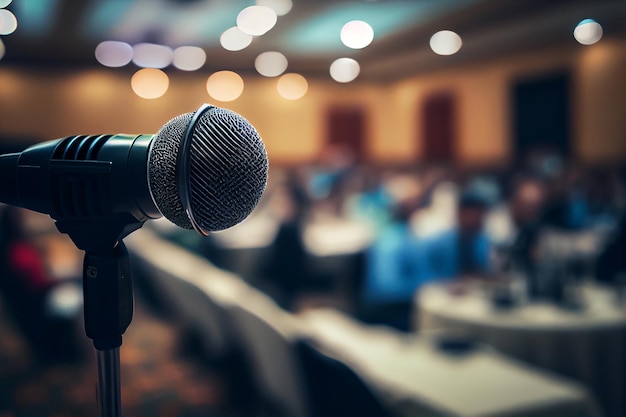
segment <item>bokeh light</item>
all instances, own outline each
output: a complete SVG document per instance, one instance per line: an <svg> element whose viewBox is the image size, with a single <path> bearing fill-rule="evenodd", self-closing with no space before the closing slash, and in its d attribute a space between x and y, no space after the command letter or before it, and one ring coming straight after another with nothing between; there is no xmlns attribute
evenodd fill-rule
<svg viewBox="0 0 626 417"><path fill-rule="evenodd" d="M277 14L270 7L256 5L254 6L250 6L242 10L237 17L237 27L244 33L254 36L260 36L266 33L273 28L277 21Z"/></svg>
<svg viewBox="0 0 626 417"><path fill-rule="evenodd" d="M164 95L169 86L169 78L162 70L154 68L145 68L137 71L131 78L131 86L134 92L140 97L147 99L155 99Z"/></svg>
<svg viewBox="0 0 626 417"><path fill-rule="evenodd" d="M208 79L206 85L207 91L211 97L217 100L225 102L232 101L238 98L242 94L244 87L244 81L238 74L232 71L225 70L223 71L219 71L211 75Z"/></svg>
<svg viewBox="0 0 626 417"><path fill-rule="evenodd" d="M131 62L133 55L133 48L128 44L124 42L112 41L104 41L97 45L95 52L95 56L99 63L108 67L121 67L126 65Z"/></svg>
<svg viewBox="0 0 626 417"><path fill-rule="evenodd" d="M194 71L200 69L206 62L206 52L201 48L193 46L182 46L174 49L173 61L173 65L180 70L189 71Z"/></svg>
<svg viewBox="0 0 626 417"><path fill-rule="evenodd" d="M228 29L224 31L220 37L220 43L224 49L231 51L238 51L244 49L251 44L253 37L250 35L242 32L239 28L235 26Z"/></svg>
<svg viewBox="0 0 626 417"><path fill-rule="evenodd" d="M6 50L5 46L1 39L0 40L0 60L4 57Z"/></svg>
<svg viewBox="0 0 626 417"><path fill-rule="evenodd" d="M308 82L302 75L294 73L288 73L283 75L278 79L277 84L277 89L279 94L284 98L290 100L296 100L302 98L306 93L308 89Z"/></svg>
<svg viewBox="0 0 626 417"><path fill-rule="evenodd" d="M256 5L268 7L274 11L277 16L283 16L287 14L291 10L293 6L292 0L257 0Z"/></svg>
<svg viewBox="0 0 626 417"><path fill-rule="evenodd" d="M576 26L573 33L574 37L580 44L585 45L591 45L596 43L602 38L603 34L603 28L599 23L592 19L585 19L580 22Z"/></svg>
<svg viewBox="0 0 626 417"><path fill-rule="evenodd" d="M460 49L462 45L462 40L460 36L456 33L452 31L448 30L443 30L434 34L430 39L430 47L436 54L441 55L451 55L457 53Z"/></svg>
<svg viewBox="0 0 626 417"><path fill-rule="evenodd" d="M8 6L12 1L13 0L0 0L0 8L4 8Z"/></svg>
<svg viewBox="0 0 626 417"><path fill-rule="evenodd" d="M4 9L0 9L0 35L8 35L14 32L17 28L17 20L15 16L11 11Z"/></svg>
<svg viewBox="0 0 626 417"><path fill-rule="evenodd" d="M71 282L63 282L56 285L48 292L48 296L46 302L47 311L49 311L56 315L62 316L73 317L74 313L83 308L83 291L76 283L69 281Z"/></svg>
<svg viewBox="0 0 626 417"><path fill-rule="evenodd" d="M288 63L287 58L282 53L274 51L270 51L259 54L255 60L255 69L262 75L268 77L275 77L280 75L287 69Z"/></svg>
<svg viewBox="0 0 626 417"><path fill-rule="evenodd" d="M173 51L170 47L162 45L149 43L140 43L133 46L133 56L132 60L137 66L145 68L164 68L171 64L173 59Z"/></svg>
<svg viewBox="0 0 626 417"><path fill-rule="evenodd" d="M342 27L340 34L341 41L348 47L354 49L362 49L369 45L374 40L374 32L372 27L366 22L359 20L355 20L347 23Z"/></svg>
<svg viewBox="0 0 626 417"><path fill-rule="evenodd" d="M339 58L332 63L330 67L330 74L333 79L338 82L343 83L347 83L352 81L357 78L360 72L360 67L359 63L355 60L351 58Z"/></svg>

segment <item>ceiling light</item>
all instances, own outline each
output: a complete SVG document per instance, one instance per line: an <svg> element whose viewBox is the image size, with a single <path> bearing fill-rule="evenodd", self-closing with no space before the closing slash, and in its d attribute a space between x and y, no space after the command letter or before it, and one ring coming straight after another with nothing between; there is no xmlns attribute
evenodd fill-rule
<svg viewBox="0 0 626 417"><path fill-rule="evenodd" d="M169 47L162 45L147 43L140 43L133 46L133 56L132 60L137 66L147 68L164 68L171 64L173 59L173 50Z"/></svg>
<svg viewBox="0 0 626 417"><path fill-rule="evenodd" d="M573 33L574 37L580 44L585 45L591 45L596 43L602 38L603 34L603 28L599 23L592 19L585 19L580 22L576 26Z"/></svg>
<svg viewBox="0 0 626 417"><path fill-rule="evenodd" d="M98 62L103 65L109 67L121 67L131 62L133 55L133 48L128 44L124 42L112 41L103 41L95 48L95 56Z"/></svg>
<svg viewBox="0 0 626 417"><path fill-rule="evenodd" d="M11 11L4 9L0 9L0 35L8 35L12 33L16 30L17 26L17 20L15 16Z"/></svg>
<svg viewBox="0 0 626 417"><path fill-rule="evenodd" d="M270 51L259 54L255 60L255 67L260 74L267 77L275 77L280 75L287 69L288 63L287 59L282 53L273 51Z"/></svg>
<svg viewBox="0 0 626 417"><path fill-rule="evenodd" d="M339 58L332 63L330 67L330 74L333 79L338 82L343 83L347 83L352 81L357 78L360 72L360 67L359 63L355 60L350 58Z"/></svg>
<svg viewBox="0 0 626 417"><path fill-rule="evenodd" d="M437 54L442 55L450 55L454 54L459 51L462 45L462 41L460 36L456 33L452 31L448 30L443 30L434 34L430 39L430 46L433 51Z"/></svg>
<svg viewBox="0 0 626 417"><path fill-rule="evenodd" d="M266 33L273 28L277 21L277 14L270 7L254 5L256 6L250 6L242 10L237 17L237 26L244 33L254 36L260 36Z"/></svg>
<svg viewBox="0 0 626 417"><path fill-rule="evenodd" d="M277 89L279 94L284 98L290 100L295 100L299 99L305 95L308 89L308 83L302 75L294 73L288 73L283 75L278 79L277 84Z"/></svg>
<svg viewBox="0 0 626 417"><path fill-rule="evenodd" d="M193 46L182 46L175 49L173 57L173 65L177 68L186 71L194 71L200 69L206 62L206 52L201 48Z"/></svg>
<svg viewBox="0 0 626 417"><path fill-rule="evenodd" d="M292 0L256 0L256 5L269 7L271 9L275 12L277 16L283 16L287 14L291 9L293 5Z"/></svg>
<svg viewBox="0 0 626 417"><path fill-rule="evenodd" d="M341 41L348 47L354 49L361 49L366 47L373 41L374 35L373 28L366 22L359 20L354 20L345 24L342 28L340 34Z"/></svg>
<svg viewBox="0 0 626 417"><path fill-rule="evenodd" d="M220 43L224 49L231 51L238 51L244 49L251 44L253 37L250 35L242 32L239 28L235 26L228 29L220 35Z"/></svg>
<svg viewBox="0 0 626 417"><path fill-rule="evenodd" d="M211 97L217 100L226 102L235 100L242 94L244 87L243 79L236 73L232 71L218 71L209 77L206 84L207 91Z"/></svg>
<svg viewBox="0 0 626 417"><path fill-rule="evenodd" d="M155 99L164 95L169 86L169 77L161 70L153 68L145 68L137 71L131 78L131 86L134 92L140 97L147 99Z"/></svg>

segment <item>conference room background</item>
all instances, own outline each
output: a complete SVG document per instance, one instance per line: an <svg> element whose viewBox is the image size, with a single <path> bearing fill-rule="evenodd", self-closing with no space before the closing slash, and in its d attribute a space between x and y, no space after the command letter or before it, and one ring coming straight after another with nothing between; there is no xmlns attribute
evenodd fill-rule
<svg viewBox="0 0 626 417"><path fill-rule="evenodd" d="M88 0L0 0L0 153L15 152L39 142L79 134L154 133L170 119L208 103L240 113L260 132L271 164L267 189L256 211L239 226L203 238L162 221L149 221L128 243L136 274L136 316L122 344L122 398L127 415L581 415L626 416L625 210L626 199L626 3L619 0L323 0ZM4 282L0 287L0 416L89 415L96 413L94 359L82 329L81 254L46 216L2 206L0 245ZM477 240L474 259L467 262L461 245L447 263L446 233L452 230L485 238L485 256ZM241 10L254 6L270 10L274 23L254 35L246 34ZM354 37L373 31L372 39L351 48L346 22L367 22ZM519 250L519 235L533 242ZM233 30L242 45L228 44Z"/></svg>

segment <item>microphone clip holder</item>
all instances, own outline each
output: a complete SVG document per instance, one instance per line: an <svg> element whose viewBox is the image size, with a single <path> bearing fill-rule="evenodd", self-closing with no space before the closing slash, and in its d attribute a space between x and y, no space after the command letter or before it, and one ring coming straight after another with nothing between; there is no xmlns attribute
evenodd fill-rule
<svg viewBox="0 0 626 417"><path fill-rule="evenodd" d="M121 417L121 395L119 349L122 343L122 335L132 321L133 306L132 276L129 256L122 239L130 233L140 228L144 224L128 213L122 213L99 219L79 219L73 218L57 219L56 224L59 231L68 234L77 247L85 251L83 273L84 318L86 335L92 340L97 353L98 369L98 401L102 417Z"/></svg>

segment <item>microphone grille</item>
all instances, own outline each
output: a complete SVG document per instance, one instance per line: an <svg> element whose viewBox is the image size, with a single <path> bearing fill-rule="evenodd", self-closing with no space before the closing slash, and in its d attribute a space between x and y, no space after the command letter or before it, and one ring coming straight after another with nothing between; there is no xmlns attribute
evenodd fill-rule
<svg viewBox="0 0 626 417"><path fill-rule="evenodd" d="M177 183L177 158L181 142L192 119L194 113L186 113L172 119L163 126L155 136L152 142L150 150L148 172L150 190L156 205L163 216L181 228L192 229L192 225L184 209L179 195Z"/></svg>
<svg viewBox="0 0 626 417"><path fill-rule="evenodd" d="M254 209L265 189L268 172L267 154L259 134L247 120L235 112L217 107L207 106L199 110L199 114L189 113L174 118L159 131L153 141L149 165L150 187L156 204L163 215L178 226L189 229L194 228L203 234L228 228L244 220Z"/></svg>
<svg viewBox="0 0 626 417"><path fill-rule="evenodd" d="M265 189L268 172L268 164L266 150L258 133L250 123L240 115L227 109L212 107L199 118L191 137L189 172L190 207L193 219L202 230L209 231L223 230L243 221L255 208Z"/></svg>

